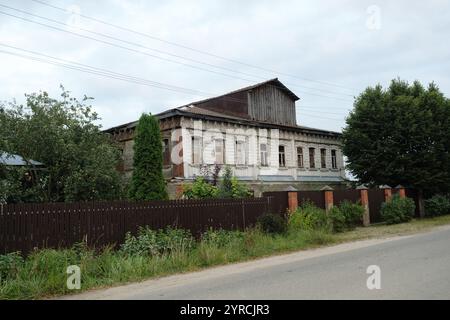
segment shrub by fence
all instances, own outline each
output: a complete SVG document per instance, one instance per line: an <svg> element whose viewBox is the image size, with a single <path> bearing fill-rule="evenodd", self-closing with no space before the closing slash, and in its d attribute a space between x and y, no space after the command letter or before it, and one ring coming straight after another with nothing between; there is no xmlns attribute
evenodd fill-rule
<svg viewBox="0 0 450 320"><path fill-rule="evenodd" d="M159 229L171 226L190 230L193 234L197 236L211 227L232 230L238 229L242 230L255 224L259 216L269 212L277 213L273 206L277 202L271 202L271 198L265 198L239 199L183 200L134 202L124 201L101 202L59 203L31 204L12 204L2 205L0 209L0 254L16 251L28 252L34 248L53 247L67 247L82 241L86 241L88 245L97 247L106 245L123 243L126 232L135 233L140 226L148 226L154 229Z"/></svg>
<svg viewBox="0 0 450 320"><path fill-rule="evenodd" d="M288 194L293 192L297 194L296 201L299 207L306 202L310 202L319 208L326 209L325 198L324 191L282 191L280 192L270 192L264 193L264 196L271 196L273 199L274 205L279 210L285 212L289 205ZM386 201L385 189L367 189L369 212L369 219L371 223L377 223L382 221L380 212L382 204ZM346 190L333 190L333 204L338 205L346 200L356 203L361 201L361 190L353 189L348 189ZM416 216L418 216L418 202L416 192L410 189L405 189L406 197L411 198L416 202ZM397 189L390 189L392 194L399 192Z"/></svg>

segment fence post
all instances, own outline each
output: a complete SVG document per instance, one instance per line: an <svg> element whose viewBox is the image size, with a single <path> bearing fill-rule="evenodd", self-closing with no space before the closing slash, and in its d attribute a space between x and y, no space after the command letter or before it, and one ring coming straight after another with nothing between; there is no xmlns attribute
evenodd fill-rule
<svg viewBox="0 0 450 320"><path fill-rule="evenodd" d="M288 194L288 202L289 212L291 213L295 211L298 207L298 195L297 191L289 191Z"/></svg>
<svg viewBox="0 0 450 320"><path fill-rule="evenodd" d="M286 188L283 190L287 192L288 202L288 213L291 213L295 211L298 207L298 198L297 189L292 186L290 186Z"/></svg>
<svg viewBox="0 0 450 320"><path fill-rule="evenodd" d="M399 193L400 198L406 198L406 193L405 189L402 185L398 185L396 188L398 191L398 195Z"/></svg>
<svg viewBox="0 0 450 320"><path fill-rule="evenodd" d="M392 191L391 187L387 185L382 185L384 186L379 186L381 187L379 188L384 190L384 194L385 202L390 202L392 197Z"/></svg>
<svg viewBox="0 0 450 320"><path fill-rule="evenodd" d="M369 204L368 189L366 186L362 185L357 187L357 190L360 190L360 194L361 204L362 205L364 209L363 218L363 226L367 227L368 226L370 225L370 213Z"/></svg>
<svg viewBox="0 0 450 320"><path fill-rule="evenodd" d="M246 227L245 218L245 208L244 201L242 198L241 203L242 209L243 225L243 226L244 231Z"/></svg>
<svg viewBox="0 0 450 320"><path fill-rule="evenodd" d="M333 206L333 201L334 203L333 196L333 190L330 186L326 186L321 189L324 193L325 205L325 209L327 213L330 211Z"/></svg>

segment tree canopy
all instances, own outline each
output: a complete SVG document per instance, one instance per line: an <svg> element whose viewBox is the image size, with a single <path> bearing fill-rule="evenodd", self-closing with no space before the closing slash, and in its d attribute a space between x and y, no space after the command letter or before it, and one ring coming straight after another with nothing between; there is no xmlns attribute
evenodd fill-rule
<svg viewBox="0 0 450 320"><path fill-rule="evenodd" d="M129 198L137 200L161 200L168 199L168 195L166 189L165 181L162 170L163 166L162 141L159 124L158 120L150 114L142 114L136 129L136 133L134 141L133 173L129 191Z"/></svg>
<svg viewBox="0 0 450 320"><path fill-rule="evenodd" d="M384 89L379 85L367 88L356 100L352 111L346 121L346 127L343 131L343 151L349 161L347 167L362 183L382 185L386 184L394 187L400 184L409 187L428 193L448 192L450 185L450 102L433 82L426 89L417 81L412 84L398 79L391 82L389 88Z"/></svg>
<svg viewBox="0 0 450 320"><path fill-rule="evenodd" d="M0 104L0 151L19 155L28 160L35 160L44 164L45 170L33 171L31 167L16 169L3 167L1 179L4 187L3 197L7 202L70 201L112 199L120 197L121 186L119 176L116 169L120 156L119 150L95 122L99 119L97 115L87 103L91 98L85 97L80 101L70 95L62 86L62 93L60 98L52 98L45 92L26 94L26 105L20 105L14 102ZM32 186L26 186L21 181L24 172L30 172L34 175Z"/></svg>

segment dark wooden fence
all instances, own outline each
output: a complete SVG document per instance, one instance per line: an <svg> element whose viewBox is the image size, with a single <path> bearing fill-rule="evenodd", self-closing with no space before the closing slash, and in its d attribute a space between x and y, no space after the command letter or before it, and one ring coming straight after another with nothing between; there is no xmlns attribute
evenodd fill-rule
<svg viewBox="0 0 450 320"><path fill-rule="evenodd" d="M133 202L125 201L102 202L62 203L30 204L14 204L0 205L0 254L16 251L28 252L34 248L48 248L67 247L82 241L87 241L88 245L97 247L112 244L118 244L123 243L126 232L135 233L140 226L148 226L154 229L159 229L171 226L190 230L194 235L198 236L210 227L234 230L253 226L260 215L268 212L277 213L276 201L271 202L272 198L264 197L263 198L237 199L188 200L168 201Z"/></svg>
<svg viewBox="0 0 450 320"><path fill-rule="evenodd" d="M369 204L370 222L373 223L377 223L382 221L381 216L380 210L382 205L385 201L384 189L369 189L368 192Z"/></svg>
<svg viewBox="0 0 450 320"><path fill-rule="evenodd" d="M272 211L270 212L273 213L279 213L284 214L287 212L288 204L288 200L287 193L285 192L265 192L262 196L269 198L270 207Z"/></svg>

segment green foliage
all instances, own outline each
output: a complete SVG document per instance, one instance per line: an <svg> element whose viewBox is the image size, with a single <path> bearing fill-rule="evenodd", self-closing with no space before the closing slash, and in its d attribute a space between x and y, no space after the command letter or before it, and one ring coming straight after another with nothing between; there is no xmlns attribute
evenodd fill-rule
<svg viewBox="0 0 450 320"><path fill-rule="evenodd" d="M119 149L111 141L107 134L102 133L99 126L94 123L100 119L87 102L90 98L85 96L81 102L72 96L62 88L61 98L57 99L52 98L45 92L30 94L26 95L26 106L19 105L15 102L0 105L0 151L19 155L28 160L32 159L45 164L45 170L34 170L32 165L26 168L15 169L7 168L0 169L1 197L8 202L68 201L117 199L120 194L120 180L116 167L120 158ZM23 181L25 172L30 174L32 178L27 184Z"/></svg>
<svg viewBox="0 0 450 320"><path fill-rule="evenodd" d="M425 211L426 215L431 216L437 216L441 215L450 214L450 199L448 196L442 195L435 195L429 199L428 198L425 202Z"/></svg>
<svg viewBox="0 0 450 320"><path fill-rule="evenodd" d="M231 180L231 197L234 198L248 198L252 196L253 194L248 188L246 185L238 181L239 180L235 177L234 176Z"/></svg>
<svg viewBox="0 0 450 320"><path fill-rule="evenodd" d="M223 176L219 180L218 186L215 185L215 178L210 181L212 182L207 181L204 177L200 176L196 177L195 181L190 185L183 185L183 196L188 199L197 199L220 198L247 198L252 196L252 193L245 184L241 183L237 178L232 176L231 167L225 167ZM216 166L214 171L214 175L218 175L218 171Z"/></svg>
<svg viewBox="0 0 450 320"><path fill-rule="evenodd" d="M347 168L363 183L381 185L405 185L427 193L446 192L450 187L450 101L445 97L433 82L426 89L417 81L412 84L399 80L393 80L388 89L384 90L380 85L368 88L355 100L354 109L346 121L347 125L343 132L343 151L348 159Z"/></svg>
<svg viewBox="0 0 450 320"><path fill-rule="evenodd" d="M345 218L345 223L348 230L354 229L357 226L361 225L364 212L364 209L362 205L358 203L354 203L350 201L346 200L339 204L339 208Z"/></svg>
<svg viewBox="0 0 450 320"><path fill-rule="evenodd" d="M188 199L203 199L216 198L218 194L218 188L207 182L204 178L199 176L195 180L191 185L183 185L183 195Z"/></svg>
<svg viewBox="0 0 450 320"><path fill-rule="evenodd" d="M334 232L342 232L346 230L347 230L347 224L346 217L342 210L337 206L333 206L329 211L328 214L328 218L329 218Z"/></svg>
<svg viewBox="0 0 450 320"><path fill-rule="evenodd" d="M0 283L0 299L33 299L57 295L74 293L66 287L67 278L66 269L68 265L78 265L81 269L81 290L86 290L142 280L146 278L196 270L205 267L250 259L256 257L330 243L335 240L330 233L322 231L306 231L277 234L267 234L258 229L251 229L244 231L209 230L203 234L201 241L194 245L188 232L173 229L163 231L142 231L142 237L136 236L132 244L115 251L108 247L94 250L81 243L69 249L59 250L47 249L35 251L24 259L16 254L0 257L0 267L3 277ZM140 241L138 245L133 243Z"/></svg>
<svg viewBox="0 0 450 320"><path fill-rule="evenodd" d="M338 206L334 206L327 214L324 210L317 207L312 202L307 202L303 204L294 212L290 214L288 224L290 230L300 230L307 231L322 230L325 232L332 230L335 232L340 232L353 229L359 224L360 224L364 210L361 205L348 201L344 201Z"/></svg>
<svg viewBox="0 0 450 320"><path fill-rule="evenodd" d="M381 216L383 220L388 224L394 224L406 222L410 221L413 217L415 212L415 204L413 200L409 198L402 198L398 195L394 195L391 200L391 201L383 203L381 209Z"/></svg>
<svg viewBox="0 0 450 320"><path fill-rule="evenodd" d="M286 232L287 230L287 225L286 221L282 216L274 214L265 214L259 217L258 218L257 223L261 230L265 232L265 233L274 234L281 234Z"/></svg>
<svg viewBox="0 0 450 320"><path fill-rule="evenodd" d="M232 170L229 166L224 167L224 172L220 180L219 184L219 188L218 197L221 198L232 198L233 196Z"/></svg>
<svg viewBox="0 0 450 320"><path fill-rule="evenodd" d="M22 256L17 252L13 252L15 253L11 253L4 255L0 255L0 284L5 280L9 278L11 278L17 275L18 270L23 266L24 260Z"/></svg>
<svg viewBox="0 0 450 320"><path fill-rule="evenodd" d="M329 229L329 226L325 210L321 209L317 207L311 202L305 202L293 212L289 216L288 224L290 230L310 230L308 231L317 230L325 230Z"/></svg>
<svg viewBox="0 0 450 320"><path fill-rule="evenodd" d="M136 237L127 232L124 244L121 247L121 252L127 255L132 255L155 256L181 250L188 250L194 245L194 240L192 236L188 231L181 229L166 228L165 230L154 230L147 227L145 228L140 228Z"/></svg>
<svg viewBox="0 0 450 320"><path fill-rule="evenodd" d="M201 242L204 244L221 248L234 244L243 242L245 238L245 233L241 231L230 231L221 229L215 230L211 228L202 234Z"/></svg>
<svg viewBox="0 0 450 320"><path fill-rule="evenodd" d="M159 124L158 120L153 116L149 114L142 114L136 129L136 134L134 142L133 174L129 190L129 198L136 200L163 200L168 198L165 181L162 170L163 166L162 141Z"/></svg>

